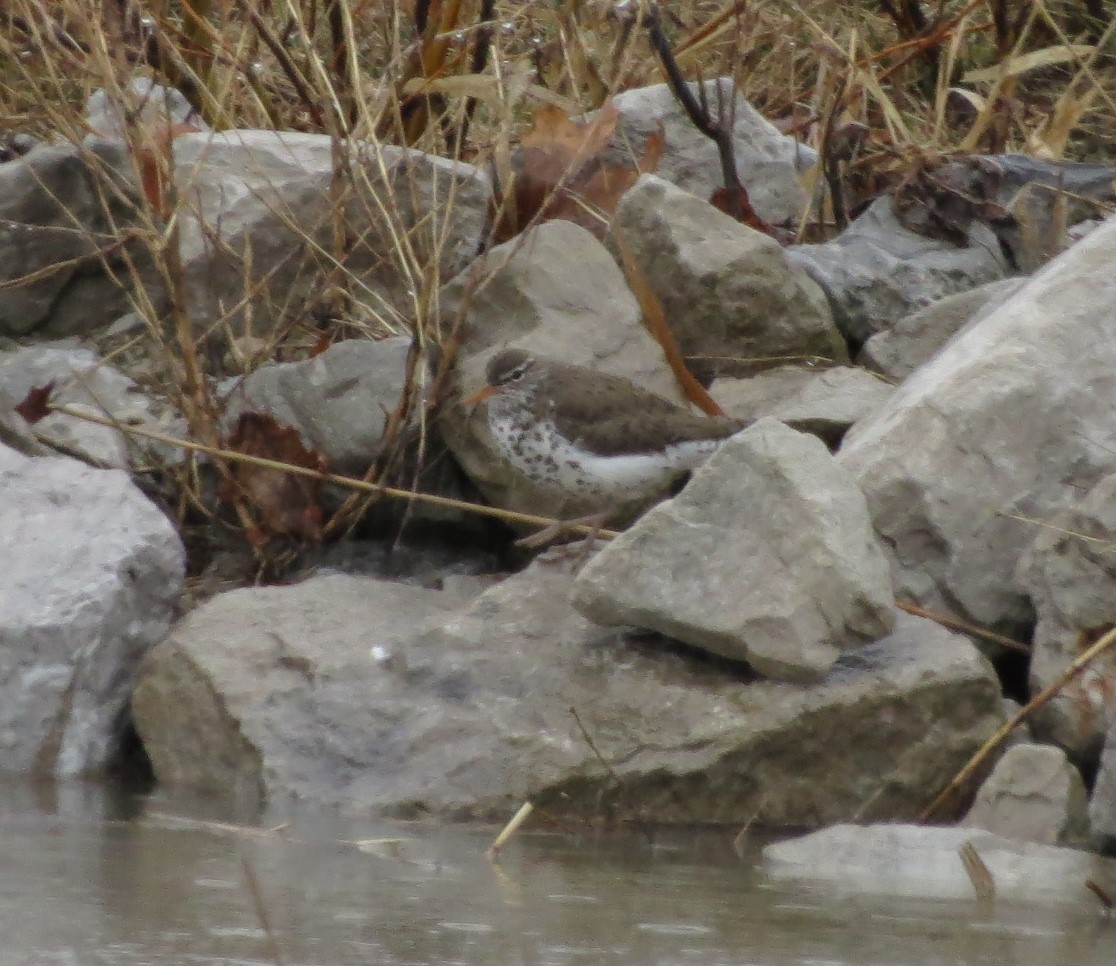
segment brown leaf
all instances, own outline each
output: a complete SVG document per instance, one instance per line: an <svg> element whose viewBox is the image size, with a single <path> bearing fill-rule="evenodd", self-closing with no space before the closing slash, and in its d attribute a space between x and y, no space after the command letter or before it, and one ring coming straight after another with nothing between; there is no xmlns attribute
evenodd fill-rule
<svg viewBox="0 0 1116 966"><path fill-rule="evenodd" d="M600 156L615 132L619 117L619 110L611 100L604 103L592 121L574 121L555 105L544 105L536 111L534 126L524 137L510 164L513 177L510 195L495 199L494 208L501 213L493 235L495 244L514 237L541 212L544 220L562 219L576 222L599 236L606 230L599 214L612 215L621 196L641 174L656 168L663 149L664 138L661 130L648 138L642 157L634 163L609 161Z"/></svg>
<svg viewBox="0 0 1116 966"><path fill-rule="evenodd" d="M220 498L230 502L242 501L257 510L258 518L248 529L247 536L253 543L264 544L273 536L284 534L312 541L320 541L322 537L322 511L318 501L322 480L290 473L276 468L233 462L219 492ZM322 455L305 447L297 430L279 425L271 415L255 412L241 413L236 427L225 443L226 448L249 455L324 472L328 470L328 462Z"/></svg>
<svg viewBox="0 0 1116 966"><path fill-rule="evenodd" d="M33 387L22 401L13 408L28 424L34 424L50 413L50 397L54 389L54 380L40 387Z"/></svg>

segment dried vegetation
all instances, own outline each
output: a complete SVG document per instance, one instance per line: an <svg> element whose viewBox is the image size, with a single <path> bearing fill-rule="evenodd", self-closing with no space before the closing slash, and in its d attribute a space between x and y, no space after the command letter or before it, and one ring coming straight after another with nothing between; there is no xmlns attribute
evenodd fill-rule
<svg viewBox="0 0 1116 966"><path fill-rule="evenodd" d="M98 87L119 99L136 73L179 87L209 126L315 132L333 137L335 204L326 236L308 234L317 279L305 299L270 305L271 320L257 332L245 330L236 307L200 332L191 320L177 247L179 198L170 172L176 138L192 126L152 124L141 112L128 118L125 134L144 187L138 214L120 234L144 244L167 298L162 306L135 287L135 308L147 326L136 339L158 362L155 380L186 417L190 442L209 454L220 480L207 488L194 458L144 479L175 512L187 534L218 529L247 536L265 569L274 569L279 544L338 535L354 525L385 481L413 492L418 481L397 478L403 450L427 445L427 412L438 403L454 356L456 321L444 319L438 305L447 224L406 225L404 197L372 193L374 177L341 146L362 141L394 143L472 162L492 170L502 190L491 220L495 239L510 238L542 217L568 217L603 231L616 196L641 171L655 168L654 144L625 171L608 170L595 160L608 129L610 94L670 78L734 77L739 91L779 126L821 152L811 179L826 182L828 205L786 230L808 239L833 233L869 198L900 185L920 185L937 161L956 152L1020 151L1048 158L1112 160L1116 125L1116 15L1102 0L859 0L690 0L680 3L476 0L421 0L391 4L370 0L9 0L0 11L0 120L6 132L79 142L89 133L81 106ZM250 421L224 433L212 377L318 353L338 339L404 333L414 338L409 384L388 422L388 443L341 514L323 523L314 486L294 487L280 466L293 461L308 475L324 468L317 453L300 453L281 429ZM355 193L374 206L387 234L391 272L403 280L407 304L375 303L350 263L355 240L346 222L346 203ZM746 219L751 214L728 162L722 207ZM691 105L694 121L716 139L726 105ZM604 107L593 126L577 127L569 117ZM105 170L105 198L125 189Z"/></svg>

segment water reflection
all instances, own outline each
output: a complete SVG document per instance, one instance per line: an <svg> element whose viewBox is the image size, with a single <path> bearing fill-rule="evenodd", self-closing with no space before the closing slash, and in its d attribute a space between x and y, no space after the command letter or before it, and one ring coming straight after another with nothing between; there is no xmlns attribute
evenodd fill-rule
<svg viewBox="0 0 1116 966"><path fill-rule="evenodd" d="M1116 924L1073 908L877 899L809 892L765 883L752 855L737 856L726 833L661 833L654 848L641 836L521 832L494 866L484 856L494 830L362 822L329 815L293 814L280 832L246 815L228 815L202 803L130 796L101 786L0 786L0 914L3 964L311 964L639 964L733 964L887 964L1111 964ZM280 951L272 953L245 871L247 863ZM251 820L251 831L239 832L232 825Z"/></svg>

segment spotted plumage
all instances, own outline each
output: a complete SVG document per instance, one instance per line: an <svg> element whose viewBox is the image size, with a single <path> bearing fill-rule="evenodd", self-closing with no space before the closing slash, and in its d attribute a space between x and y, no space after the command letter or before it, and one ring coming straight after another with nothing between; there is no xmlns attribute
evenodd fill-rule
<svg viewBox="0 0 1116 966"><path fill-rule="evenodd" d="M509 349L497 353L488 363L485 388L473 397L474 404L485 400L488 430L501 456L515 472L537 487L584 508L607 509L646 503L667 493L680 479L706 459L721 441L744 426L736 420L696 415L620 377L535 357L521 350Z"/></svg>

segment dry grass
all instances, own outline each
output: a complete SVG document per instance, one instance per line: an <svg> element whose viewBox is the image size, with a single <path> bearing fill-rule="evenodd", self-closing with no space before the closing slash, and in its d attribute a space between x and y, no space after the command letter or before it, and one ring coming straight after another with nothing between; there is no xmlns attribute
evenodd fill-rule
<svg viewBox="0 0 1116 966"><path fill-rule="evenodd" d="M135 309L147 322L144 350L158 360L159 390L175 401L196 443L218 450L223 440L211 377L230 367L242 371L281 358L297 358L325 340L409 333L415 342L412 384L392 420L393 432L415 421L425 442L428 359L452 361L454 321L443 319L437 302L451 211L416 230L402 215L408 199L377 187L377 151L356 159L342 147L352 142L405 144L485 165L505 159L539 103L557 103L572 111L595 109L613 92L663 80L662 66L648 44L637 3L421 0L399 5L367 0L168 0L9 0L0 11L0 121L6 130L79 142L87 132L81 109L90 92L102 87L118 96L136 72L178 85L212 127L311 131L333 137L335 203L323 231L307 232L314 297L268 303L268 326L247 341L242 304L198 330L177 258L176 215L182 204L167 176L169 133L134 123L126 131L136 160L160 168L166 197L145 198L132 230L145 240L166 297L164 306L137 288ZM859 125L868 133L845 170L865 184L882 183L918 158L961 149L1020 150L1055 157L1112 159L1116 126L1116 18L1109 7L1085 0L1035 0L1021 21L1006 0L956 0L941 4L914 4L931 21L918 28L888 13L887 2L838 3L833 0L690 0L666 5L665 25L683 72L689 77L732 75L747 98L806 142L825 147L837 131ZM361 273L350 270L345 205L357 196L381 227L388 269L403 281L404 303L377 301ZM252 528L253 508L238 501L234 521L221 517L190 463L169 471L169 498L183 523ZM397 460L387 454L368 474L379 479ZM245 287L260 287L245 262Z"/></svg>

